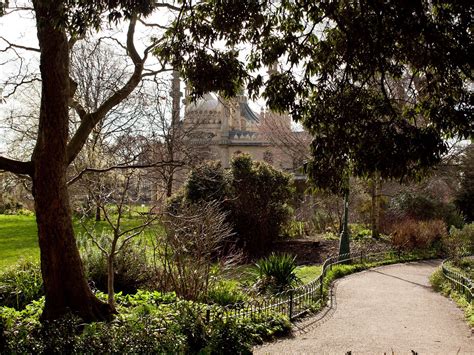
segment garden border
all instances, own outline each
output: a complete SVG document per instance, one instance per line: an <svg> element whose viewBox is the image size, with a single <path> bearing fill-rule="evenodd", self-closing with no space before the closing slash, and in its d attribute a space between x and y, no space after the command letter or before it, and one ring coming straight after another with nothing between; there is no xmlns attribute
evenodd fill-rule
<svg viewBox="0 0 474 355"><path fill-rule="evenodd" d="M441 267L442 273L444 278L450 282L452 288L456 291L466 296L468 302L472 302L474 297L474 285L473 280L459 272L453 270L448 267L447 262L451 260L451 258L443 260ZM474 257L473 255L469 257Z"/></svg>

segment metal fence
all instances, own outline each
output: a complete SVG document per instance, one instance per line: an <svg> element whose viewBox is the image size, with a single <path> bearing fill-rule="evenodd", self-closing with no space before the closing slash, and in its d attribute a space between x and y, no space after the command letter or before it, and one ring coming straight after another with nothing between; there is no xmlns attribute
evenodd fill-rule
<svg viewBox="0 0 474 355"><path fill-rule="evenodd" d="M474 286L473 281L468 276L461 273L452 269L448 264L451 259L445 259L442 264L442 271L444 276L450 283L453 289L462 294L466 296L468 302L472 302L474 293Z"/></svg>
<svg viewBox="0 0 474 355"><path fill-rule="evenodd" d="M323 306L326 296L324 291L326 275L335 265L354 262L361 263L376 262L396 257L401 258L400 252L392 252L394 251L370 253L372 252L363 252L356 253L351 253L333 256L325 260L323 264L321 274L314 280L302 286L290 289L280 293L257 300L235 304L226 307L217 314L212 311L208 311L207 315L207 319L218 318L253 317L260 314L279 313L287 316L291 321L299 317L311 310Z"/></svg>

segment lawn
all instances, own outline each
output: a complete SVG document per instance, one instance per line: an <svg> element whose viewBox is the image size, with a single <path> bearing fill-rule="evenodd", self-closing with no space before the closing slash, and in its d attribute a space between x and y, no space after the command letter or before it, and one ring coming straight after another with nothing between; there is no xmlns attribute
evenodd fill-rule
<svg viewBox="0 0 474 355"><path fill-rule="evenodd" d="M14 264L22 258L36 260L39 258L39 252L35 216L0 215L0 271L5 269ZM243 265L237 267L230 272L229 279L235 279L240 282L252 282L255 277L255 270L253 265ZM317 265L301 266L296 268L296 273L303 283L307 283L311 281L319 275L321 271L321 266ZM96 233L100 233L104 230L109 230L108 224L104 221L96 222L90 222L85 226L90 230L94 229ZM135 227L140 224L140 219L136 217L124 219L122 225L123 230ZM145 232L145 238L152 238L157 233L163 233L163 226L157 225L151 230ZM85 232L84 226L78 220L74 220L74 228L77 235Z"/></svg>
<svg viewBox="0 0 474 355"><path fill-rule="evenodd" d="M306 265L302 266L298 266L295 273L299 277L302 282L306 284L313 280L321 274L322 266L320 265Z"/></svg>
<svg viewBox="0 0 474 355"><path fill-rule="evenodd" d="M4 270L15 263L22 258L26 259L35 260L39 259L39 250L37 236L37 230L36 221L34 216L5 215L0 215L0 271ZM136 217L131 218L123 218L122 230L130 229L140 224L140 219ZM94 229L98 234L105 230L109 230L108 224L103 221L96 223L88 223L88 229ZM83 226L78 220L74 220L74 228L77 235L86 231ZM163 230L162 226L158 225L153 230L146 233L146 237L151 238L157 232L161 234Z"/></svg>
<svg viewBox="0 0 474 355"><path fill-rule="evenodd" d="M37 236L37 229L35 217L29 216L5 215L0 215L0 271L17 262L20 258L31 259L39 259L39 250Z"/></svg>

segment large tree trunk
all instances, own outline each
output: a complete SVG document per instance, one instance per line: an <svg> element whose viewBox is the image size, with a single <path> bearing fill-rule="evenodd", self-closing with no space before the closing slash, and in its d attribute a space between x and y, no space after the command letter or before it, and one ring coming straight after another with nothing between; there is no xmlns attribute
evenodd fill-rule
<svg viewBox="0 0 474 355"><path fill-rule="evenodd" d="M42 78L42 94L37 143L32 158L34 169L32 178L41 257L41 266L46 298L46 302L42 317L43 320L54 319L68 312L74 312L86 321L105 320L111 317L112 311L108 305L98 300L91 291L86 281L79 253L75 242L66 179L68 160L66 148L68 139L69 60L68 45L65 33L53 19L58 19L63 2L35 0L34 4L36 15L39 42L41 53L40 67Z"/></svg>

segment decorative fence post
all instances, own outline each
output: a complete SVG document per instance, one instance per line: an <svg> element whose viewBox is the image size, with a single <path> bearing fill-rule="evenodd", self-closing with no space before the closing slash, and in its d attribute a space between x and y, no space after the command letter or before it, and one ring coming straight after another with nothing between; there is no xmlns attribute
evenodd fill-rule
<svg viewBox="0 0 474 355"><path fill-rule="evenodd" d="M293 292L295 292L291 289L289 292L289 299L288 316L290 321L292 320L293 308Z"/></svg>

